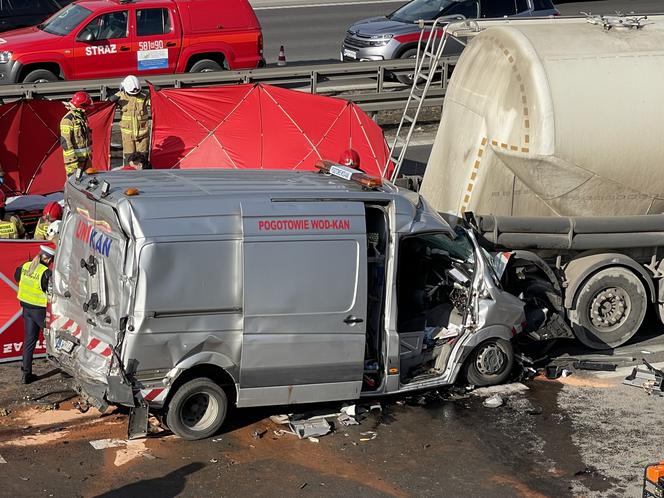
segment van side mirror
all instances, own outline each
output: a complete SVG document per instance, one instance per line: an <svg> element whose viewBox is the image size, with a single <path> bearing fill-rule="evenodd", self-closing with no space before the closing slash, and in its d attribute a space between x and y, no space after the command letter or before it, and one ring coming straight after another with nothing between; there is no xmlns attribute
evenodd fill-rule
<svg viewBox="0 0 664 498"><path fill-rule="evenodd" d="M96 38L94 33L90 31L84 30L78 35L77 39L78 41L87 42L91 42L95 41Z"/></svg>

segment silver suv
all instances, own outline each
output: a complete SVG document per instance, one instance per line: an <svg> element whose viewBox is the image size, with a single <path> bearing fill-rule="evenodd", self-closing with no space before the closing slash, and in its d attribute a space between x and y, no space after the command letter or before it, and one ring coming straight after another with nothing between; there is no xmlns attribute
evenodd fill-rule
<svg viewBox="0 0 664 498"><path fill-rule="evenodd" d="M459 18L498 18L508 16L541 16L560 15L550 0L413 0L387 16L371 18L359 21L349 27L343 42L340 55L342 61L356 61L379 60L415 57L420 31L416 23L419 19L432 20L442 17ZM458 55L464 47L457 43L449 43L445 51L446 55Z"/></svg>

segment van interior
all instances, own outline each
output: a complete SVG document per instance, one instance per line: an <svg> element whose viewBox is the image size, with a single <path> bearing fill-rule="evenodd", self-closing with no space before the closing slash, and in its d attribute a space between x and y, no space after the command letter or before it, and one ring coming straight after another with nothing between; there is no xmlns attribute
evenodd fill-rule
<svg viewBox="0 0 664 498"><path fill-rule="evenodd" d="M475 254L471 243L463 231L459 230L455 239L441 233L420 234L403 237L399 244L397 278L397 329L400 345L400 379L403 384L441 375L446 369L448 358L466 323L475 265Z"/></svg>
<svg viewBox="0 0 664 498"><path fill-rule="evenodd" d="M445 371L447 360L466 320L475 265L475 254L472 244L463 230L459 229L453 238L441 233L420 234L403 237L399 243L397 274L397 330L400 341L400 379L403 384L441 375ZM374 391L381 386L386 363L385 332L386 257L389 235L389 218L385 207L378 205L367 205L365 213L367 235L368 279L367 322L363 386L363 391Z"/></svg>

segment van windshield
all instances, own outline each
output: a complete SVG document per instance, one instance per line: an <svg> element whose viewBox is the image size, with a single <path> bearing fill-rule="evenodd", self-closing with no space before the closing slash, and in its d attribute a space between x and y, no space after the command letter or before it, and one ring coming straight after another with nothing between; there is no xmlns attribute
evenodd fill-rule
<svg viewBox="0 0 664 498"><path fill-rule="evenodd" d="M90 10L75 4L71 4L50 17L47 21L37 26L40 29L48 33L60 36L64 36L68 34L78 26L93 12Z"/></svg>
<svg viewBox="0 0 664 498"><path fill-rule="evenodd" d="M432 20L438 17L441 12L457 0L413 0L395 11L386 17L392 20L401 22L412 23L416 22L421 19L426 20Z"/></svg>

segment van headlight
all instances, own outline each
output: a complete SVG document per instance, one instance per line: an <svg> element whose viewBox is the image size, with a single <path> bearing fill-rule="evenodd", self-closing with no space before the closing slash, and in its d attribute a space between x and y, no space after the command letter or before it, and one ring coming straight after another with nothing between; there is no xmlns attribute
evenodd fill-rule
<svg viewBox="0 0 664 498"><path fill-rule="evenodd" d="M0 51L0 63L7 63L11 61L12 59L12 52L10 51Z"/></svg>

